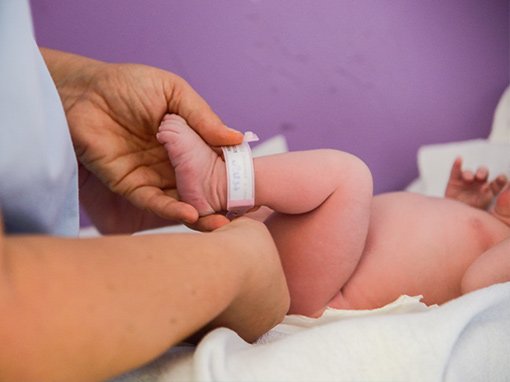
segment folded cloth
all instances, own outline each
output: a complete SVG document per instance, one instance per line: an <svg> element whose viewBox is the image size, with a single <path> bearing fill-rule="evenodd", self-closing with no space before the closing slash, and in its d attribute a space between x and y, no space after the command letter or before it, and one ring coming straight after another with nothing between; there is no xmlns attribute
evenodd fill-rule
<svg viewBox="0 0 510 382"><path fill-rule="evenodd" d="M500 99L495 110L493 117L492 125L490 134L488 138L490 142L510 143L510 86L507 86Z"/></svg>
<svg viewBox="0 0 510 382"><path fill-rule="evenodd" d="M371 311L340 311L329 308L319 320L292 315L254 344L245 343L234 331L223 328L217 329L208 334L196 348L174 348L154 363L120 378L115 382L164 381L392 381L510 381L510 283L503 283L473 292L438 307L427 307L416 298L404 297L383 308Z"/></svg>

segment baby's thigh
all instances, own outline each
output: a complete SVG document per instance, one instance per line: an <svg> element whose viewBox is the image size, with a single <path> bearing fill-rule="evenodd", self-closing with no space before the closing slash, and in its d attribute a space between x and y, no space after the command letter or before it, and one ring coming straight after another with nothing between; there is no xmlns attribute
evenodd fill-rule
<svg viewBox="0 0 510 382"><path fill-rule="evenodd" d="M320 208L305 214L295 215L274 213L266 222L278 249L287 280L291 297L291 313L310 315L324 307L334 298L354 272L362 253L367 233L369 210L368 203L356 203L337 205L339 196L335 193L328 198Z"/></svg>

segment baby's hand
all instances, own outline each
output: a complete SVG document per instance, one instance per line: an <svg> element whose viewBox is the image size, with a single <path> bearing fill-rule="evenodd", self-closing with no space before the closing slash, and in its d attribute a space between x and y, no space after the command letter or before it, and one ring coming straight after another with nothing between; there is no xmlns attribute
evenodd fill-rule
<svg viewBox="0 0 510 382"><path fill-rule="evenodd" d="M506 175L502 174L498 175L495 179L489 182L489 170L484 166L479 167L475 172L468 170L462 170L462 157L457 157L453 163L449 178L445 192L445 197L457 200L476 208L485 209L491 204L495 196L497 196L508 182Z"/></svg>

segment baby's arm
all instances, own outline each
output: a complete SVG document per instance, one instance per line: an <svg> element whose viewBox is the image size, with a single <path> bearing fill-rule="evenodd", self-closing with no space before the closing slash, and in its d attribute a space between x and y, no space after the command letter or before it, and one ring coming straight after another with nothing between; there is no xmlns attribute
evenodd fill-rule
<svg viewBox="0 0 510 382"><path fill-rule="evenodd" d="M462 293L464 294L486 287L496 284L510 281L510 238L507 238L487 250L470 265L463 276L461 285Z"/></svg>

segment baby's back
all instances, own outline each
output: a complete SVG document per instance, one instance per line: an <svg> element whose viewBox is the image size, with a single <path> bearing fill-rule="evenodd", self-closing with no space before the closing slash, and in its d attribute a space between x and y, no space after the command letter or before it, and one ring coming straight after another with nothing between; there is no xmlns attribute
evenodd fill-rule
<svg viewBox="0 0 510 382"><path fill-rule="evenodd" d="M418 194L403 192L395 192L374 197L369 231L364 252L356 271L342 290L345 298L352 307L357 309L372 308L385 305L403 294L424 296L424 302L429 304L442 303L460 295L460 282L467 267L481 254L496 243L510 235L510 228L488 213L450 199L426 197Z"/></svg>

